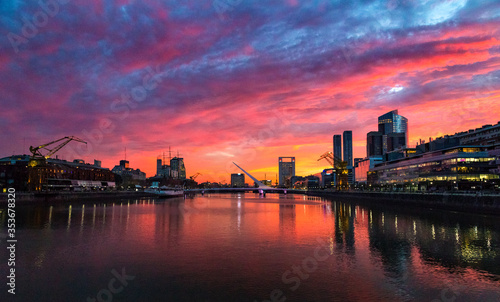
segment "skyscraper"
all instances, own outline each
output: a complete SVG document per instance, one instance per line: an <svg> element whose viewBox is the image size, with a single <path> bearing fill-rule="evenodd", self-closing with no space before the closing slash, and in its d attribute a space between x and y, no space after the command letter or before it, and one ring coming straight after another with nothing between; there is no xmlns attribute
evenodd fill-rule
<svg viewBox="0 0 500 302"><path fill-rule="evenodd" d="M388 151L387 140L387 135L391 133L405 133L405 145L408 146L408 119L398 114L398 110L394 110L382 115L378 119L378 130L382 133L383 137L383 153L386 153Z"/></svg>
<svg viewBox="0 0 500 302"><path fill-rule="evenodd" d="M287 185L287 180L289 181L292 176L295 176L295 157L279 157L279 186L283 186ZM285 161L288 159L290 161ZM288 183L289 186L291 184L289 183Z"/></svg>
<svg viewBox="0 0 500 302"><path fill-rule="evenodd" d="M235 174L231 174L231 187L236 187L241 188L245 186L245 175L241 173L233 173Z"/></svg>
<svg viewBox="0 0 500 302"><path fill-rule="evenodd" d="M391 133L387 135L387 152L390 152L406 145L406 137L405 133Z"/></svg>
<svg viewBox="0 0 500 302"><path fill-rule="evenodd" d="M354 183L355 176L354 178L353 158L352 131L348 130L343 132L343 159L347 164L348 177L347 181L349 185Z"/></svg>
<svg viewBox="0 0 500 302"><path fill-rule="evenodd" d="M352 135L352 131L343 131L343 161L347 162L347 167L352 167L353 165L353 154Z"/></svg>
<svg viewBox="0 0 500 302"><path fill-rule="evenodd" d="M367 157L377 156L381 156L382 155L383 147L383 136L381 132L376 131L372 131L368 133L367 134Z"/></svg>
<svg viewBox="0 0 500 302"><path fill-rule="evenodd" d="M171 176L173 178L182 179L186 179L186 172L184 163L183 158L175 157L170 160L170 164Z"/></svg>
<svg viewBox="0 0 500 302"><path fill-rule="evenodd" d="M340 135L334 135L333 138L333 156L339 159L340 161L342 158L342 136Z"/></svg>

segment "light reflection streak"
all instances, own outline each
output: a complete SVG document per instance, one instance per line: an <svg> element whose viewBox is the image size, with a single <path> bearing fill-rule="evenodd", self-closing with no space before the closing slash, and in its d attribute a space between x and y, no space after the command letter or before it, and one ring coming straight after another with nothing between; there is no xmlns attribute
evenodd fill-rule
<svg viewBox="0 0 500 302"><path fill-rule="evenodd" d="M84 225L84 219L85 205L82 205L82 209L81 212L82 210L81 219L80 230L80 234L82 234Z"/></svg>
<svg viewBox="0 0 500 302"><path fill-rule="evenodd" d="M93 219L92 224L92 228L93 230L95 226L96 210L96 204L94 204L93 211Z"/></svg>
<svg viewBox="0 0 500 302"><path fill-rule="evenodd" d="M71 229L70 228L71 222L71 218L72 206L70 205L68 209L68 217L67 230Z"/></svg>
<svg viewBox="0 0 500 302"><path fill-rule="evenodd" d="M51 224L52 216L53 206L50 206L49 211L49 218L48 225L50 228Z"/></svg>

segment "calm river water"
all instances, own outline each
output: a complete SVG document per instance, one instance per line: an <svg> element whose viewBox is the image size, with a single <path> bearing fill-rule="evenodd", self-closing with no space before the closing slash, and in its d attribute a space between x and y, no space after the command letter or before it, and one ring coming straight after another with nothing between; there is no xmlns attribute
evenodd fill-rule
<svg viewBox="0 0 500 302"><path fill-rule="evenodd" d="M7 295L7 254L5 238L1 237L0 264L2 280L0 285L2 301L283 301L500 301L500 220L498 216L485 216L463 213L359 204L352 202L329 201L316 197L270 194L263 198L253 193L207 195L157 201L147 199L77 203L17 207L16 296ZM7 218L4 210L0 216L0 233L6 234Z"/></svg>

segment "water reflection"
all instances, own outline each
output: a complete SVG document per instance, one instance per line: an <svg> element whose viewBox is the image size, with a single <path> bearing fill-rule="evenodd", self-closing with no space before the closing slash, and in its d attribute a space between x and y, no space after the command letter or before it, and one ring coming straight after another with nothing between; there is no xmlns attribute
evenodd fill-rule
<svg viewBox="0 0 500 302"><path fill-rule="evenodd" d="M24 237L25 247L19 251L19 258L39 279L32 281L35 289L45 284L40 274L50 275L56 269L71 275L74 271L93 270L84 276L106 274L119 263L134 267L147 280L151 274L162 285L162 275L182 289L177 299L188 290L191 281L216 287L229 286L234 279L256 290L249 299L259 297L274 288L282 288L281 274L292 266L306 258L317 245L316 239L320 238L329 245L331 257L311 277L315 282L306 283L290 302L319 291L325 294L318 300L330 300L341 293L347 297L357 290L361 292L360 297L373 295L374 299L406 300L437 299L445 283L464 279L475 294L485 291L490 295L500 294L494 285L500 280L500 224L497 217L481 216L468 214L378 206L368 206L338 201L326 201L316 197L270 194L264 198L253 194L238 193L174 199L158 202L146 199L121 201L112 203L80 203L61 205L18 207L19 234ZM200 297L206 300L223 300L207 288ZM0 213L1 233L6 233L6 211ZM344 277L349 286L333 286ZM355 287L358 282L370 284L369 289ZM63 278L53 277L55 284L64 283ZM243 297L250 293L239 293L237 300L246 301ZM145 291L149 288L144 285L137 291Z"/></svg>
<svg viewBox="0 0 500 302"><path fill-rule="evenodd" d="M280 233L282 234L287 233L291 234L295 233L296 213L296 205L280 204L279 207L279 219Z"/></svg>

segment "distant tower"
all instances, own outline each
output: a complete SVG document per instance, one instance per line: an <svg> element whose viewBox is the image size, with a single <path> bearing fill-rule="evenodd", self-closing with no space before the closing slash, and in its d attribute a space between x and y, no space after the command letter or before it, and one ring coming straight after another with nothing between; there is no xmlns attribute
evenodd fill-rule
<svg viewBox="0 0 500 302"><path fill-rule="evenodd" d="M279 157L279 186L284 186L286 182L286 180L292 178L290 177L295 176L295 157Z"/></svg>
<svg viewBox="0 0 500 302"><path fill-rule="evenodd" d="M388 151L387 140L387 135L394 133L405 133L405 145L408 146L408 119L398 114L398 110L394 110L382 115L378 119L378 130L382 133L383 137L383 153L386 153Z"/></svg>
<svg viewBox="0 0 500 302"><path fill-rule="evenodd" d="M383 151L383 136L381 132L376 131L372 131L368 133L367 134L367 157L377 156L381 156Z"/></svg>
<svg viewBox="0 0 500 302"><path fill-rule="evenodd" d="M170 164L171 176L172 178L181 179L186 179L186 172L184 164L183 158L175 157L170 160Z"/></svg>
<svg viewBox="0 0 500 302"><path fill-rule="evenodd" d="M245 175L241 173L233 173L235 174L231 174L231 187L234 187L241 188L245 186Z"/></svg>
<svg viewBox="0 0 500 302"><path fill-rule="evenodd" d="M161 158L157 158L157 171L156 175L160 175L162 171L162 160Z"/></svg>
<svg viewBox="0 0 500 302"><path fill-rule="evenodd" d="M347 162L347 166L350 167L354 166L353 165L353 154L352 135L352 131L348 130L343 132L343 161Z"/></svg>
<svg viewBox="0 0 500 302"><path fill-rule="evenodd" d="M333 138L333 156L339 159L340 160L342 160L342 136L340 135L334 135Z"/></svg>

